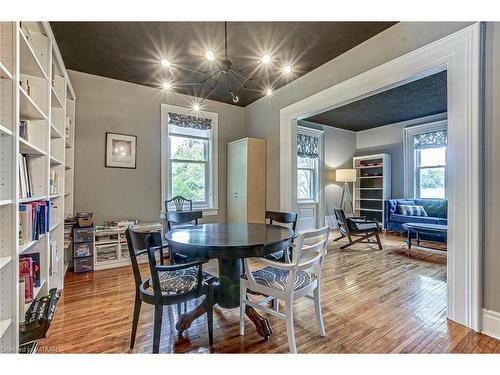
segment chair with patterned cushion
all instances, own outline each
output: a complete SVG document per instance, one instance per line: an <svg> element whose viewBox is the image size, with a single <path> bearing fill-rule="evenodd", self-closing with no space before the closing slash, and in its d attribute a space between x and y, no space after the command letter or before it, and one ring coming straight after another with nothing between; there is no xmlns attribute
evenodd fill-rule
<svg viewBox="0 0 500 375"><path fill-rule="evenodd" d="M143 232L135 230L131 224L125 232L134 276L136 292L132 326L130 348L134 347L142 301L155 306L153 337L153 353L158 353L159 349L163 311L163 306L178 305L205 295L207 302L207 317L210 345L213 345L213 290L211 284L214 280L213 276L202 270L202 265L209 261L205 259L193 259L186 263L170 265L164 265L163 251L166 246L162 244L161 234L157 232ZM151 277L143 279L137 258L147 254ZM159 266L156 255L157 251L159 255Z"/></svg>
<svg viewBox="0 0 500 375"><path fill-rule="evenodd" d="M336 217L340 236L334 239L334 242L347 237L349 242L345 245L341 246L340 249L344 249L358 243L368 243L373 244L374 242L370 241L370 237L375 237L379 249L382 250L382 245L380 240L379 233L381 230L377 221L368 220L364 217L346 217L343 209L334 208L334 212Z"/></svg>
<svg viewBox="0 0 500 375"><path fill-rule="evenodd" d="M291 228L295 234L296 228L298 215L295 213L268 211L265 212L266 223L268 224L281 226ZM287 252L281 249L281 251L263 256L264 258L276 261L287 262L289 263L290 259L291 251L290 247Z"/></svg>
<svg viewBox="0 0 500 375"><path fill-rule="evenodd" d="M258 263L263 263L267 267L251 271L249 259L245 258L245 272L241 279L240 286L240 335L244 335L244 322L245 310L247 305L268 313L280 318L285 319L290 352L297 353L293 322L293 304L295 300L304 297L314 300L317 321L321 337L326 335L322 318L320 292L322 266L327 252L326 248L329 229L327 226L320 229L308 231L298 234L294 242L291 263L278 262L263 258L251 258ZM285 313L267 307L267 303L275 299L285 300Z"/></svg>

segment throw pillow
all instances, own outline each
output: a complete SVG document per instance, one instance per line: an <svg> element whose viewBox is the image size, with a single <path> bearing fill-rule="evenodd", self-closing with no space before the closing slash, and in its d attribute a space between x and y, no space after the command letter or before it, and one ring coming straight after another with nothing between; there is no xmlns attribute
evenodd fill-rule
<svg viewBox="0 0 500 375"><path fill-rule="evenodd" d="M423 206L413 205L398 205L398 210L399 214L406 216L428 216Z"/></svg>

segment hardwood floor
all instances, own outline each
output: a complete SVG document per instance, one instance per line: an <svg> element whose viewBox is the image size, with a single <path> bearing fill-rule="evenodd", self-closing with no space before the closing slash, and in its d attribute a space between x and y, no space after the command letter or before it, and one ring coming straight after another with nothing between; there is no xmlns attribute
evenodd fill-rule
<svg viewBox="0 0 500 375"><path fill-rule="evenodd" d="M327 337L319 337L312 300L302 299L295 304L295 324L298 353L500 353L500 341L478 333L446 319L446 257L440 254L419 250L408 253L401 237L383 236L384 250L380 251L374 246L359 244L344 250L337 249L343 242L331 242L324 269L322 295L324 319ZM76 353L128 353L134 294L133 277L129 267L78 275L68 273L65 278L65 286L47 339L40 341L39 352ZM274 333L267 342L258 336L250 322L246 322L245 337L238 334L239 309L225 310L216 307L214 313L214 347L208 348L208 335L205 317L198 319L186 333L183 340L176 340L175 322L177 318L176 310L165 307L160 352L219 353L288 353L288 346L284 321L269 316ZM143 303L134 353L152 353L153 308ZM214 272L217 267L212 265L207 270ZM187 307L194 308L194 302Z"/></svg>

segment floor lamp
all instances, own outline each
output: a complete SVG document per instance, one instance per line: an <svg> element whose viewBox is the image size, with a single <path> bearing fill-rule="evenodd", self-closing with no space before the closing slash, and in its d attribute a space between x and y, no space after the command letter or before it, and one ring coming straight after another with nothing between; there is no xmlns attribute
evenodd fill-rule
<svg viewBox="0 0 500 375"><path fill-rule="evenodd" d="M350 192L348 183L356 181L356 169L336 169L336 182L344 182L344 185L341 197L340 204L339 208L344 209L345 212L354 212L353 202L351 192Z"/></svg>

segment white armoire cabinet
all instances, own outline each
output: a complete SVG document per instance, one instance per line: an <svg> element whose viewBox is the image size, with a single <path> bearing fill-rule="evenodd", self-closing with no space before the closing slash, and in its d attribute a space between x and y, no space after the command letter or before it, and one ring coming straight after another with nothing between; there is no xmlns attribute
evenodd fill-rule
<svg viewBox="0 0 500 375"><path fill-rule="evenodd" d="M266 140L250 138L245 138L240 140L228 143L227 191L227 223L265 223L266 191Z"/></svg>

